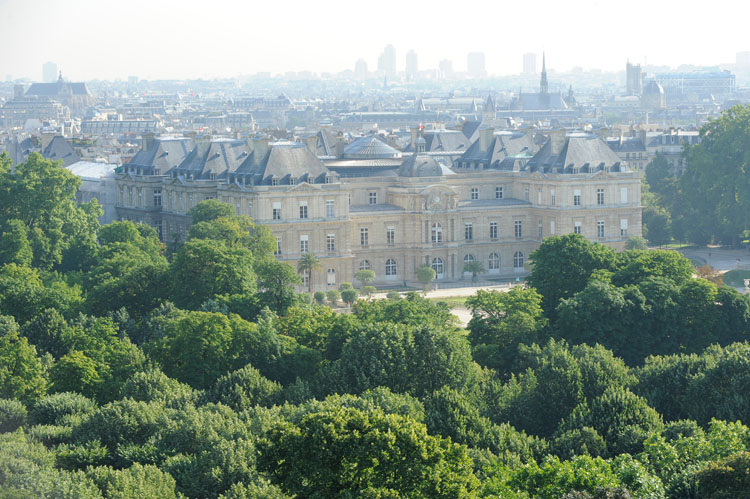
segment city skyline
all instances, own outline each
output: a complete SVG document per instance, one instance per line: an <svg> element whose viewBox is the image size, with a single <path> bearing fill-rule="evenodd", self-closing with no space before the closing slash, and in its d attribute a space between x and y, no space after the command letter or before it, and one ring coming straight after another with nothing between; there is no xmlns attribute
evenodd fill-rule
<svg viewBox="0 0 750 499"><path fill-rule="evenodd" d="M137 0L129 3L127 11L109 1L78 0L66 4L42 0L0 0L0 41L18 49L0 54L0 62L6 75L40 81L42 64L53 60L66 78L75 80L124 79L133 74L143 79L171 79L233 77L267 71L274 74L303 71L336 73L354 69L355 62L362 58L371 69L377 68L378 56L388 44L396 49L396 70L404 72L404 55L411 49L419 56L419 70L437 68L440 60L451 60L454 71L465 72L468 53L483 52L488 75L521 74L523 53L547 54L549 71L565 72L575 67L622 72L625 61L675 67L684 64L712 66L734 62L736 53L750 49L750 43L743 38L742 22L750 7L720 0L713 5L717 11L733 12L719 23L708 23L704 17L687 12L676 13L670 6L637 0L617 16L617 26L638 26L638 32L651 34L637 38L613 35L613 25L596 17L596 2L579 1L576 9L553 2L541 2L539 11L545 13L531 25L509 23L499 43L492 16L480 16L460 10L447 16L445 10L385 2L363 22L350 2L333 1L329 10L294 0L280 14L278 9L262 5L236 5L224 0L215 1L211 9L200 8L198 2L155 4ZM504 18L523 18L526 8L521 5L502 6ZM471 36L436 35L456 27L472 25ZM571 25L587 26L585 30L571 30ZM527 36L530 29L538 33L532 37ZM701 33L687 38L684 33Z"/></svg>

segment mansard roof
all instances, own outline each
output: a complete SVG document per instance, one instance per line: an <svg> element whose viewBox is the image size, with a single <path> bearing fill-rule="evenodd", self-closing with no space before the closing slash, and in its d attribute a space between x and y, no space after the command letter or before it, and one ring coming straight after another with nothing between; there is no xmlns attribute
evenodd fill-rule
<svg viewBox="0 0 750 499"><path fill-rule="evenodd" d="M456 175L451 169L441 164L432 156L421 154L416 154L409 157L404 161L399 170L398 175L402 177L434 177L450 175Z"/></svg>
<svg viewBox="0 0 750 499"><path fill-rule="evenodd" d="M26 96L39 96L54 97L66 95L66 94L78 96L90 96L91 94L85 82L67 82L60 77L56 82L50 83L33 83L25 93Z"/></svg>
<svg viewBox="0 0 750 499"><path fill-rule="evenodd" d="M527 157L533 156L536 151L536 145L532 134L527 134L520 132L510 132L503 132L495 133L487 149L483 151L481 148L481 139L475 140L468 149L457 161L457 166L461 166L464 162L471 163L481 163L484 168L497 168L506 158L522 156Z"/></svg>
<svg viewBox="0 0 750 499"><path fill-rule="evenodd" d="M607 169L614 171L627 171L626 165L622 164L620 159L607 145L601 138L595 135L581 134L568 137L563 144L559 152L555 154L552 149L553 140L549 140L529 162L527 166L532 171L540 170L545 172L560 173L592 173Z"/></svg>
<svg viewBox="0 0 750 499"><path fill-rule="evenodd" d="M153 140L147 149L141 149L130 161L126 166L140 168L147 170L158 169L162 172L166 172L172 168L180 165L188 154L194 147L194 143L192 139L184 137L158 137Z"/></svg>
<svg viewBox="0 0 750 499"><path fill-rule="evenodd" d="M401 157L401 152L385 143L382 139L375 135L361 137L355 140L344 148L344 159L388 159Z"/></svg>
<svg viewBox="0 0 750 499"><path fill-rule="evenodd" d="M55 161L62 160L63 162L63 166L68 167L80 161L80 159L73 148L64 136L54 136L46 148L42 151L42 155L47 159Z"/></svg>
<svg viewBox="0 0 750 499"><path fill-rule="evenodd" d="M462 152L467 150L471 142L461 131L455 130L430 130L423 133L423 137L425 141L425 152ZM410 144L403 152L414 152L414 144Z"/></svg>
<svg viewBox="0 0 750 499"><path fill-rule="evenodd" d="M191 175L195 178L221 178L227 174L236 170L248 159L249 149L246 141L230 139L219 139L211 141L199 141L179 165L175 169L178 174Z"/></svg>

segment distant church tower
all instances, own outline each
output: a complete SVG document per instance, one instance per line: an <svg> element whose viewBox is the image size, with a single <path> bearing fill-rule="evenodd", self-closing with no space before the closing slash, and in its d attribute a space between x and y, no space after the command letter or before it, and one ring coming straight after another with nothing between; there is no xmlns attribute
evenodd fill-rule
<svg viewBox="0 0 750 499"><path fill-rule="evenodd" d="M546 69L546 64L545 55L543 51L543 62L541 75L540 88L540 94L545 95L548 93L548 83Z"/></svg>

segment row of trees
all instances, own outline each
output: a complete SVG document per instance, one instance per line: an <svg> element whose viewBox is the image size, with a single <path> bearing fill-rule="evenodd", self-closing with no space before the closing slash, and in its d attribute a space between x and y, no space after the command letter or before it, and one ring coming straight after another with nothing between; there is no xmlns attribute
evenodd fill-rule
<svg viewBox="0 0 750 499"><path fill-rule="evenodd" d="M9 497L186 497L263 498L306 497L438 498L741 497L746 494L750 429L738 423L749 418L750 300L734 291L694 277L689 261L672 252L633 250L618 253L576 235L549 237L532 256L531 288L516 287L508 292L479 292L467 302L473 317L464 331L446 304L432 302L415 293L386 300L354 300L349 314L340 314L293 291L300 282L298 270L274 260L269 232L217 202L198 204L188 238L182 246L166 252L152 228L123 221L101 227L92 221L91 246L72 255L77 239L64 235L59 259L47 264L44 241L55 239L41 226L32 237L26 218L0 219L1 237L17 242L0 267L0 494ZM35 188L26 165L0 182L29 197ZM69 180L59 165L37 162L63 184ZM82 216L86 212L61 195L60 203Z"/></svg>
<svg viewBox="0 0 750 499"><path fill-rule="evenodd" d="M667 243L671 238L702 244L716 242L736 246L748 236L750 205L750 173L747 167L749 161L747 144L750 139L750 107L738 105L727 110L718 118L710 121L700 129L701 143L684 149L683 157L686 167L681 176L673 171L663 156L659 155L647 166L643 193L645 235L653 244Z"/></svg>

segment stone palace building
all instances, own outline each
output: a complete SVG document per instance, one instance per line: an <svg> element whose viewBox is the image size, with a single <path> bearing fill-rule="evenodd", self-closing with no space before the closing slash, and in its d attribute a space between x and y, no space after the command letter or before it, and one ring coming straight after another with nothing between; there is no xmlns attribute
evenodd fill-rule
<svg viewBox="0 0 750 499"><path fill-rule="evenodd" d="M184 240L190 225L189 210L203 199L217 199L235 207L235 211L271 228L277 241L276 258L294 265L303 253L311 252L320 258L323 270L313 274L313 290L326 290L352 278L359 269L372 269L377 276L374 285L397 285L416 280L416 268L427 263L435 269L438 281L465 279L464 264L477 259L482 262L487 278L513 278L529 271L529 255L547 236L573 232L620 249L629 237L641 235L640 174L632 170L597 135L567 133L563 130L540 132L497 131L490 128L478 131L477 138L458 151L427 151L425 146L432 132L413 130L411 143L404 153L379 136L361 137L347 144L341 139L331 147L333 154L321 155L321 142L331 138L322 132L301 142L173 137L145 136L142 149L116 178L118 218L151 224L157 228L163 241Z"/></svg>

